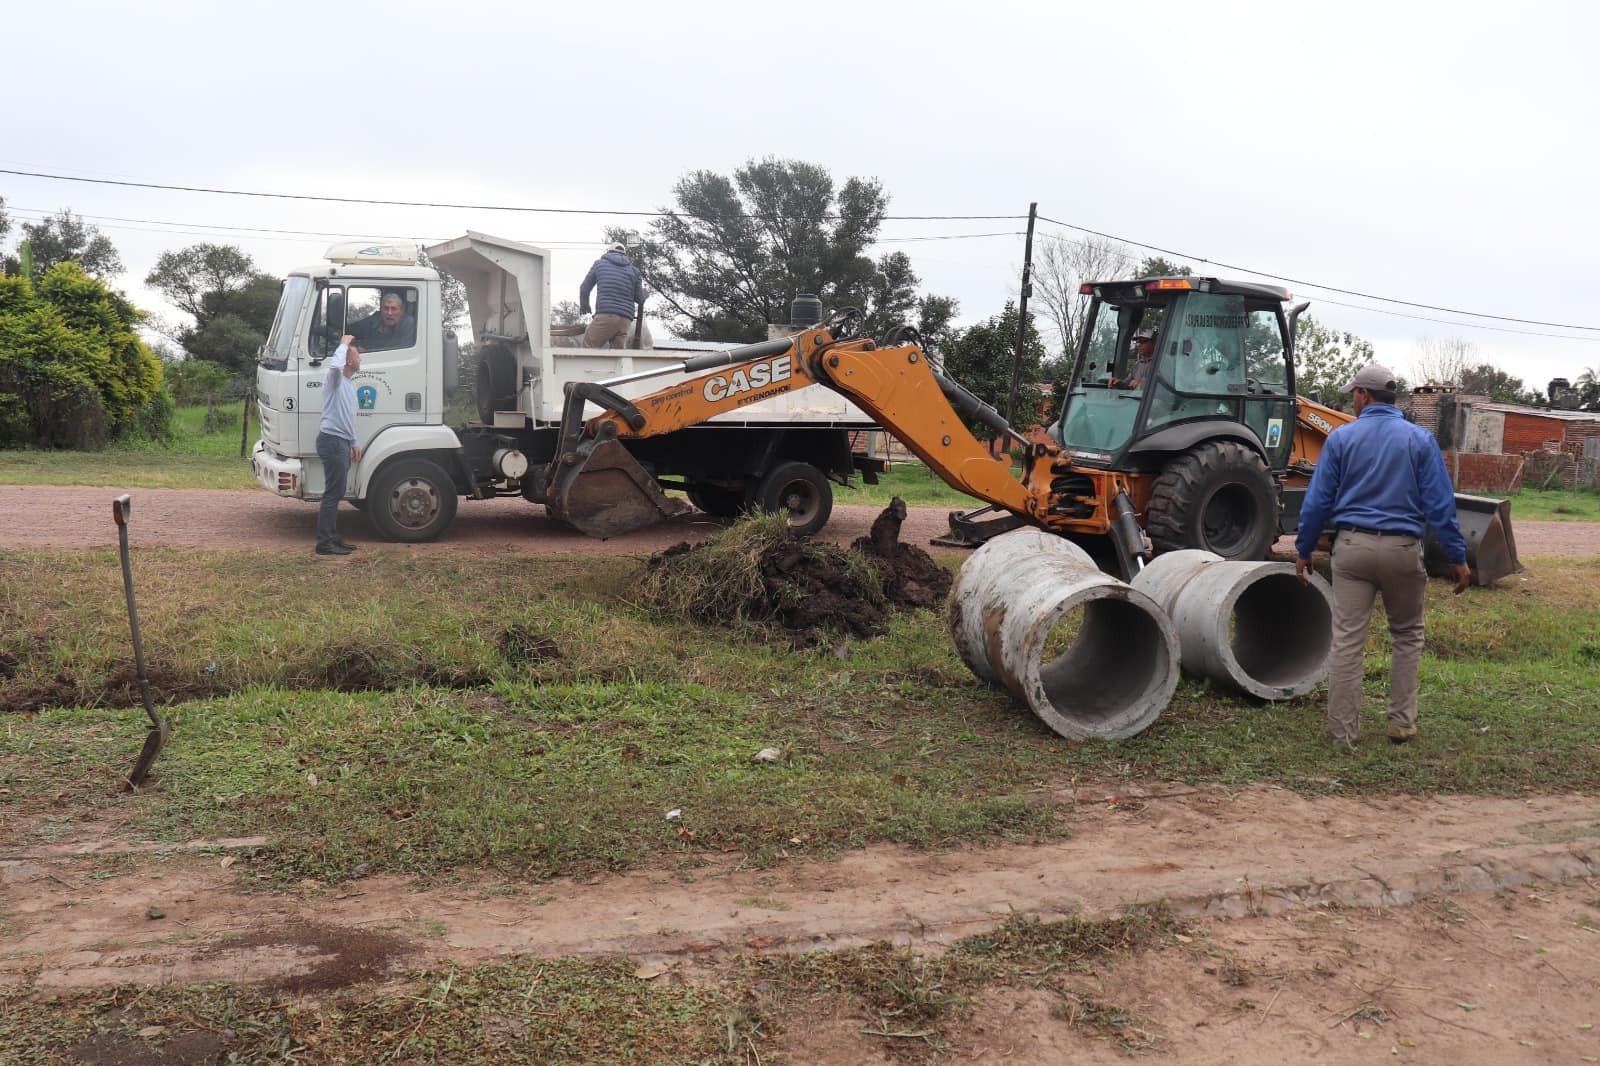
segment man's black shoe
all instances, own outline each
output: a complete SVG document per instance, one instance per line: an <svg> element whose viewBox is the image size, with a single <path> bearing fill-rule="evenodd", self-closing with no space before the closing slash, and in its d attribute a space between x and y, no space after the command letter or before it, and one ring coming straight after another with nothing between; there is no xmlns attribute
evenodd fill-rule
<svg viewBox="0 0 1600 1066"><path fill-rule="evenodd" d="M344 540L341 538L336 542L340 548L341 547L353 552L358 548L358 545Z"/></svg>
<svg viewBox="0 0 1600 1066"><path fill-rule="evenodd" d="M342 543L335 543L328 545L317 545L315 549L316 554L323 555L346 555L350 554L355 550L353 546L346 545Z"/></svg>

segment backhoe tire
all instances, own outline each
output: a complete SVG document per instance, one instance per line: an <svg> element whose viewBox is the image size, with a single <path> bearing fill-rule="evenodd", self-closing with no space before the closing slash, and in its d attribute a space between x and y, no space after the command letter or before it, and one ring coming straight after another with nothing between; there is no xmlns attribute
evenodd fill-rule
<svg viewBox="0 0 1600 1066"><path fill-rule="evenodd" d="M747 487L738 489L702 483L690 484L687 492L688 498L695 507L706 514L723 518L731 518L737 516L747 505L749 494Z"/></svg>
<svg viewBox="0 0 1600 1066"><path fill-rule="evenodd" d="M1156 552L1186 549L1204 549L1230 560L1256 560L1265 558L1278 533L1278 489L1261 456L1245 444L1227 440L1212 440L1173 458L1154 482L1146 516L1146 529Z"/></svg>
<svg viewBox="0 0 1600 1066"><path fill-rule="evenodd" d="M830 516L833 501L831 487L826 477L816 467L803 462L792 461L782 463L763 477L752 495L752 505L762 511L786 514L790 528L798 536L810 536L825 526Z"/></svg>
<svg viewBox="0 0 1600 1066"><path fill-rule="evenodd" d="M481 423L493 425L495 411L513 411L517 409L517 369L515 356L511 349L500 343L492 343L486 346L478 361L474 383L476 405Z"/></svg>
<svg viewBox="0 0 1600 1066"><path fill-rule="evenodd" d="M397 460L383 467L373 479L368 496L368 516L376 531L387 540L414 543L434 540L450 525L456 513L458 500L456 485L443 468L428 459L412 458Z"/></svg>

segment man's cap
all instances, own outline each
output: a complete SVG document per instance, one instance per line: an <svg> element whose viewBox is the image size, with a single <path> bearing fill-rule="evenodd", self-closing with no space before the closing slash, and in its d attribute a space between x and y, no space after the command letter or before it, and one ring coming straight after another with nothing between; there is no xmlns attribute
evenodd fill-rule
<svg viewBox="0 0 1600 1066"><path fill-rule="evenodd" d="M618 242L610 245L607 250L609 252L618 252L626 254L626 246L622 243Z"/></svg>
<svg viewBox="0 0 1600 1066"><path fill-rule="evenodd" d="M1157 334L1155 328L1142 328L1134 334L1134 340L1153 340Z"/></svg>
<svg viewBox="0 0 1600 1066"><path fill-rule="evenodd" d="M1370 363L1359 370L1350 382L1343 387L1342 392L1349 393L1358 387L1367 390L1396 391L1398 387L1396 376L1389 368L1376 363Z"/></svg>

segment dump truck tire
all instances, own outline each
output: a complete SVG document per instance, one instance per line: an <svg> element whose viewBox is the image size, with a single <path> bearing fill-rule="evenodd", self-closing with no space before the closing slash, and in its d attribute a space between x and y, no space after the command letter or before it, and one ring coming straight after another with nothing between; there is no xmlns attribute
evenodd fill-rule
<svg viewBox="0 0 1600 1066"><path fill-rule="evenodd" d="M736 489L702 483L690 485L687 492L690 502L699 510L709 515L725 518L735 517L746 507L749 496L749 489Z"/></svg>
<svg viewBox="0 0 1600 1066"><path fill-rule="evenodd" d="M1156 552L1190 549L1209 551L1230 560L1256 560L1264 558L1278 531L1278 499L1276 486L1261 456L1242 442L1215 439L1173 458L1155 481L1147 509L1146 529Z"/></svg>
<svg viewBox="0 0 1600 1066"><path fill-rule="evenodd" d="M798 536L809 536L824 528L831 514L832 494L828 479L815 467L803 462L790 461L781 464L764 476L753 494L752 504L763 511L786 514L792 531Z"/></svg>
<svg viewBox="0 0 1600 1066"><path fill-rule="evenodd" d="M517 409L516 360L511 350L502 344L491 344L486 347L478 362L474 383L476 404L480 422L493 425L495 411L508 411Z"/></svg>
<svg viewBox="0 0 1600 1066"><path fill-rule="evenodd" d="M450 476L437 464L425 459L411 458L398 460L383 467L373 479L368 498L368 517L380 535L391 541L414 543L434 540L451 524L457 509L457 489Z"/></svg>

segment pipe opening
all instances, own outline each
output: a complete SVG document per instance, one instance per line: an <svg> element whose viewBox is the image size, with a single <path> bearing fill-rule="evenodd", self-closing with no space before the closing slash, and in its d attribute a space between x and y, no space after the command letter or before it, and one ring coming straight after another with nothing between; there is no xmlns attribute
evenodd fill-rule
<svg viewBox="0 0 1600 1066"><path fill-rule="evenodd" d="M1230 620L1230 648L1241 670L1256 682L1274 688L1298 687L1324 667L1331 649L1331 610L1327 599L1317 588L1305 586L1291 573L1273 573L1252 582L1236 599Z"/></svg>
<svg viewBox="0 0 1600 1066"><path fill-rule="evenodd" d="M1094 598L1068 609L1052 626L1043 644L1038 676L1044 702L1063 717L1095 726L1118 718L1150 702L1174 670L1169 644L1157 619L1144 609L1123 598Z"/></svg>

